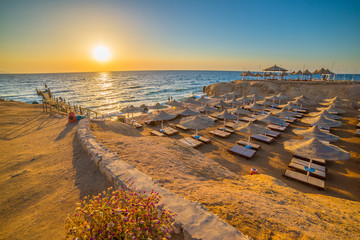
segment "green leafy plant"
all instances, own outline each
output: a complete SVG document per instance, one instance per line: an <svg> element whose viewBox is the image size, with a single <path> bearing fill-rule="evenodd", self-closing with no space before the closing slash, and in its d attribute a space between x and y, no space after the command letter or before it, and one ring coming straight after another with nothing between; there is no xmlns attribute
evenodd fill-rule
<svg viewBox="0 0 360 240"><path fill-rule="evenodd" d="M145 192L136 191L135 188L131 189L121 189L113 191L110 187L108 191L98 195L91 198L85 197L81 203L77 203L77 207L74 215L66 219L67 239L124 239L169 239L172 233L175 229L173 225L174 221L173 217L175 214L168 210L164 210L164 204L159 205L160 195L152 190L147 196Z"/></svg>

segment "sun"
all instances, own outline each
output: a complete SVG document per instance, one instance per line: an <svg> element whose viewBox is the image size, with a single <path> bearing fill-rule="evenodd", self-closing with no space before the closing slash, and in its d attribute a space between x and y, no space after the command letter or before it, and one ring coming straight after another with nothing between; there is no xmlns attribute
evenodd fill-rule
<svg viewBox="0 0 360 240"><path fill-rule="evenodd" d="M105 46L98 46L94 48L92 52L94 59L100 62L105 62L109 60L111 56L110 50Z"/></svg>

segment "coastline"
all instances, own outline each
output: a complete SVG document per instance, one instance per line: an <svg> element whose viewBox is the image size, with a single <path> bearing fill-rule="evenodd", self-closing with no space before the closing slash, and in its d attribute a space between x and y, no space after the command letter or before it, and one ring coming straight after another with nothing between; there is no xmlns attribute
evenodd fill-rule
<svg viewBox="0 0 360 240"><path fill-rule="evenodd" d="M283 141L289 138L296 138L291 131L285 132L276 143L269 145L262 145L262 151L257 154L255 158L249 161L229 154L226 150L238 138L246 138L246 134L237 134L232 138L221 140L214 138L211 146L203 146L197 150L198 154L194 155L183 147L178 151L174 151L173 145L182 137L187 136L194 132L186 133L182 132L178 135L163 139L150 136L149 131L159 126L147 127L143 130L138 131L126 124L110 122L110 125L100 125L96 122L91 124L92 131L99 141L118 154L121 158L156 180L164 187L179 195L191 200L200 202L210 210L245 234L257 239L274 236L281 238L297 238L334 239L345 236L351 238L359 230L356 226L356 219L352 217L360 208L360 197L357 189L360 185L358 164L360 157L356 147L360 144L359 138L353 137L356 121L355 116L358 111L351 106L348 113L344 115L344 128L334 130L342 139L339 145L352 153L352 158L346 162L334 163L329 164L329 186L325 191L321 192L296 182L284 179L281 176L292 154L280 149ZM259 169L260 175L248 175L249 169L255 166ZM201 165L201 161L215 164L216 168L207 168L211 165ZM146 120L144 115L135 117L139 121ZM199 132L206 135L212 128ZM62 130L69 126L63 122ZM168 122L172 126L179 120ZM203 160L194 164L199 157ZM260 86L251 86L253 90ZM305 127L300 124L295 127Z"/></svg>

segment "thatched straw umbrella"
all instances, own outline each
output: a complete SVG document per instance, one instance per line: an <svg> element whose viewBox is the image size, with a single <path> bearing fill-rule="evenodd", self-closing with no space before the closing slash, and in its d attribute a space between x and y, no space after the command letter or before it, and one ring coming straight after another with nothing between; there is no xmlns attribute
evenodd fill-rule
<svg viewBox="0 0 360 240"><path fill-rule="evenodd" d="M321 115L329 119L338 120L342 119L342 117L338 115L329 113L325 108L324 110L323 110L319 112L313 112L309 113L309 116L314 117L320 116Z"/></svg>
<svg viewBox="0 0 360 240"><path fill-rule="evenodd" d="M320 127L321 128L325 128L338 127L342 126L342 122L329 119L321 115L320 115L316 117L307 117L300 120L303 122L309 124L312 126L314 126L315 125Z"/></svg>
<svg viewBox="0 0 360 240"><path fill-rule="evenodd" d="M224 123L223 130L225 130L225 123L226 123L225 121L228 120L234 120L238 118L239 117L235 115L228 112L226 108L225 110L220 113L213 115L213 116L217 118L222 119L224 120Z"/></svg>
<svg viewBox="0 0 360 240"><path fill-rule="evenodd" d="M194 116L199 114L199 112L191 110L189 107L187 107L177 115L186 116Z"/></svg>
<svg viewBox="0 0 360 240"><path fill-rule="evenodd" d="M334 134L328 133L322 130L317 126L313 126L313 127L306 129L293 129L293 132L297 135L303 136L305 138L315 138L322 141L334 142L339 140L340 138Z"/></svg>
<svg viewBox="0 0 360 240"><path fill-rule="evenodd" d="M163 125L163 121L174 119L177 115L171 115L163 111L160 111L159 113L154 116L149 120L154 121L161 121L161 127L160 132L164 132Z"/></svg>
<svg viewBox="0 0 360 240"><path fill-rule="evenodd" d="M254 124L253 122L249 122L247 123L237 123L234 125L234 129L237 131L244 133L248 133L249 134L248 139L248 144L246 147L251 148L249 145L250 144L250 140L251 134L263 134L267 132L268 130L268 129L262 126Z"/></svg>
<svg viewBox="0 0 360 240"><path fill-rule="evenodd" d="M195 138L200 138L200 136L198 134L198 130L201 129L205 129L211 126L214 122L212 119L207 116L199 115L198 116L194 116L188 117L181 119L180 124L187 128L192 129L196 129L196 133Z"/></svg>

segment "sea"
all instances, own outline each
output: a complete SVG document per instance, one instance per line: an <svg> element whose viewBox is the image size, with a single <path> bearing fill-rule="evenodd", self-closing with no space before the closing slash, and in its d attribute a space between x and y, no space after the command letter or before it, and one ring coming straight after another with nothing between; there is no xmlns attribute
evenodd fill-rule
<svg viewBox="0 0 360 240"><path fill-rule="evenodd" d="M118 112L122 108L130 105L139 106L143 104L148 105L152 105L158 102L164 104L170 98L177 100L181 100L187 97L192 96L198 97L205 94L203 92L203 87L214 83L231 81L241 79L241 71L121 71L117 72L93 72L71 73L53 73L31 74L0 74L0 97L10 100L20 101L29 103L36 102L41 102L41 97L37 96L35 89L44 89L45 83L54 96L64 98L72 105L78 105L98 112L102 114L110 114ZM360 81L360 74L345 74L336 76L339 80Z"/></svg>

